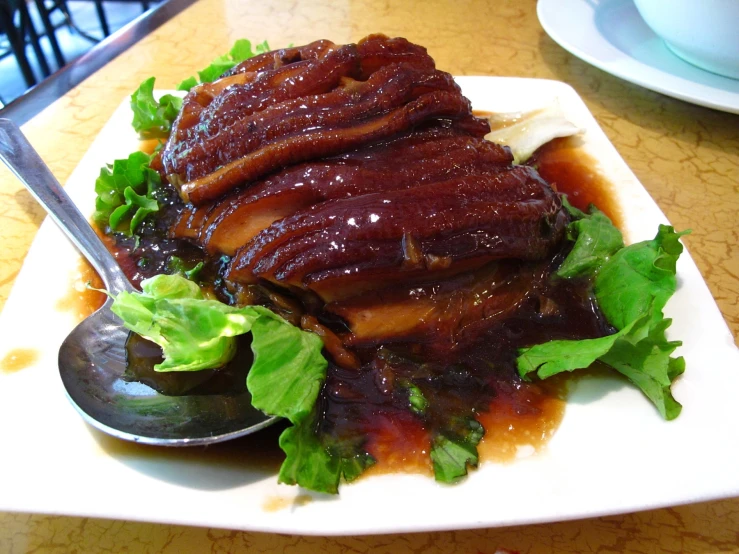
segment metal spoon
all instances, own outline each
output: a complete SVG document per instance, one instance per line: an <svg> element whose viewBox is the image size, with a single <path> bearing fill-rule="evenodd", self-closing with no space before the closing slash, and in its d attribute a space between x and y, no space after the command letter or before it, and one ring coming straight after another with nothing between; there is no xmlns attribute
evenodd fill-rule
<svg viewBox="0 0 739 554"><path fill-rule="evenodd" d="M118 317L109 310L113 300L109 298L102 307L76 327L63 342L59 352L59 368L62 381L72 404L90 425L112 436L141 443L170 446L204 445L236 438L265 428L278 420L252 407L250 393L177 396L166 396L141 383L123 380L126 367L126 344L129 334ZM134 290L114 258L64 191L48 168L15 124L9 120L0 119L0 157L44 208L101 276L109 293L116 296L120 292Z"/></svg>

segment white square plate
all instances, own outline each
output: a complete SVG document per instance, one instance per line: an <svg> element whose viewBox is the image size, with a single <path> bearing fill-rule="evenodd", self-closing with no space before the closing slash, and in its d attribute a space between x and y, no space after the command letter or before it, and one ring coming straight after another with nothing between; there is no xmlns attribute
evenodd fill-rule
<svg viewBox="0 0 739 554"><path fill-rule="evenodd" d="M679 419L666 423L641 393L619 379L584 379L577 383L561 425L544 452L509 464L486 463L457 486L443 486L426 477L414 475L376 475L343 487L337 498L276 484L276 474L249 465L183 450L162 450L138 446L126 449L87 426L67 401L56 367L57 348L76 322L70 313L55 308L68 291L79 257L49 219L44 221L0 318L0 359L13 348L32 348L40 354L35 365L14 373L0 373L0 434L4 446L0 462L0 510L101 517L264 531L323 535L381 533L489 527L590 517L739 495L739 417L736 410L736 392L739 388L739 355L731 334L688 252L678 263L679 290L667 306L667 315L675 319L669 337L685 341L678 353L686 358L687 370L674 387L674 395L685 406ZM585 148L613 184L618 204L623 208L627 242L652 238L665 217L611 145L574 90L564 84L552 81L466 76L458 80L475 109L494 111L527 110L558 101L572 122L585 129ZM126 101L106 125L67 183L67 189L84 213L93 213L93 183L103 163L125 156L138 147Z"/></svg>

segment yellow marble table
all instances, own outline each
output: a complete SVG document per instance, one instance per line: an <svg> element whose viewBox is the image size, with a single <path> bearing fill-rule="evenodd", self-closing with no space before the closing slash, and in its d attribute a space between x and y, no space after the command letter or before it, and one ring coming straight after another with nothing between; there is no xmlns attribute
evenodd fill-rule
<svg viewBox="0 0 739 554"><path fill-rule="evenodd" d="M24 132L63 183L114 109L145 78L156 74L158 87L169 88L228 49L236 38L268 39L273 46L304 43L321 37L348 43L374 31L401 36L426 46L440 67L456 75L508 75L562 80L572 85L583 98L613 143L675 226L694 230L685 240L733 332L739 334L739 261L736 216L739 211L739 117L684 103L621 81L576 59L553 42L537 23L534 0L386 0L380 3L369 0L200 0L102 68L25 125ZM19 514L0 514L0 552L161 552L170 553L235 552L478 552L491 554L497 550L528 552L739 552L739 499L735 499L613 517L517 528L389 536L324 539L284 536L115 521ZM0 169L0 307L5 301L44 213L4 168Z"/></svg>

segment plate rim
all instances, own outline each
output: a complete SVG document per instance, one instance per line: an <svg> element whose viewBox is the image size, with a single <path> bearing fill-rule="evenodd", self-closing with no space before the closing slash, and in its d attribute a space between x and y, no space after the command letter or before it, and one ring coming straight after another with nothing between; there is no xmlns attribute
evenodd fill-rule
<svg viewBox="0 0 739 554"><path fill-rule="evenodd" d="M133 511L129 505L114 505L103 510L93 506L72 502L72 507L68 504L60 503L60 499L41 507L34 499L26 499L10 507L0 494L0 510L62 514L87 517L101 517L162 523L217 527L253 531L289 533L320 536L438 531L506 526L572 520L661 507L739 495L739 482L735 488L718 494L714 492L675 499L659 500L637 504L627 501L619 505L597 509L572 509L541 515L515 516L493 521L483 515L468 518L462 521L451 516L447 519L436 514L433 520L422 522L416 519L400 521L387 521L383 524L368 526L362 523L354 522L339 528L328 526L314 519L311 504L315 508L316 502L307 505L303 519L288 513L276 512L274 520L266 518L256 523L242 521L234 513L217 521L210 519L198 510L188 511L177 508L172 513L152 515ZM656 204L616 151L581 98L572 87L565 83L552 80L523 78L466 76L458 78L463 86L477 87L486 91L495 90L494 83L507 82L520 87L540 86L543 92L542 97L561 94L568 97L580 107L589 118L593 136L599 140L601 148L607 146L610 157L617 156L618 163L622 164L625 177L632 181L642 195L649 199L651 215L657 214L658 221L666 220ZM352 507L357 495L373 492L370 483L378 484L383 480L407 490L420 481L422 491L441 491L441 498L446 498L450 506L464 498L466 489L471 489L487 482L498 473L492 464L489 472L485 466L470 476L467 483L452 488L440 486L427 477L402 475L374 476L341 490ZM104 143L115 130L111 125L128 104L125 99L111 119L105 126L68 181L72 185L80 180ZM248 485L227 490L235 495L279 491L279 495L292 496L303 494L302 490L274 484L258 481ZM158 483L149 483L157 490L163 490L173 493L177 498L190 498L194 490L192 486L174 487L169 483ZM44 223L31 248L34 256L41 250L37 243L48 246L47 239L56 230L48 219ZM71 406L67 406L77 423L74 429L82 435L91 434ZM19 301L21 286L16 282L9 299L12 313ZM33 269L34 262L30 252L19 275L19 279ZM687 254L681 267L680 275L685 268L697 272L695 265ZM0 317L0 329L9 327L7 304ZM723 334L730 333L714 301L712 310L720 317L723 326L720 330ZM651 412L651 407L640 398L637 413ZM227 500L246 509L246 500L239 498L233 499L231 494ZM530 467L528 458L509 466ZM136 473L145 483L152 481L151 475ZM703 288L700 292L712 299L704 281L700 278ZM0 471L0 486L3 482L8 472ZM105 463L118 461L106 455ZM15 488L16 499L21 493L21 489ZM731 353L739 358L735 345ZM0 400L3 395L4 387L0 386ZM0 381L12 376L0 375ZM565 418L573 408L568 406ZM6 463L0 458L0 469ZM17 377L22 380L25 376L21 372ZM652 231L655 224L653 219L650 223ZM89 440L93 444L96 439L92 436ZM519 503L527 499L515 499ZM0 428L4 425L0 418ZM668 425L660 420L660 425ZM273 475L270 480L276 481Z"/></svg>

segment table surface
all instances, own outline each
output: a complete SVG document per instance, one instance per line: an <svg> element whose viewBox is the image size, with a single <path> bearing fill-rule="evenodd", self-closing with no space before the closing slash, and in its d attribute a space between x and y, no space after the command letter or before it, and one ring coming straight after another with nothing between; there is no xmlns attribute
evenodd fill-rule
<svg viewBox="0 0 739 554"><path fill-rule="evenodd" d="M739 263L736 215L739 211L739 116L691 105L624 82L588 65L563 50L546 35L537 21L535 0L422 0L316 0L286 1L200 0L141 40L24 125L23 130L60 181L64 183L115 108L146 78L156 74L158 88L170 88L226 51L237 38L268 39L272 46L306 43L320 37L347 43L374 32L403 37L427 47L439 67L455 75L492 75L543 78L568 82L581 95L604 131L676 228L694 230L685 241L736 338L739 333ZM296 537L116 521L8 513L0 515L0 552L85 552L112 551L182 553L196 552L353 551L408 552L614 552L739 552L739 498L639 513L570 522L501 529L370 537L334 538ZM45 213L4 167L0 171L0 308L4 303Z"/></svg>

